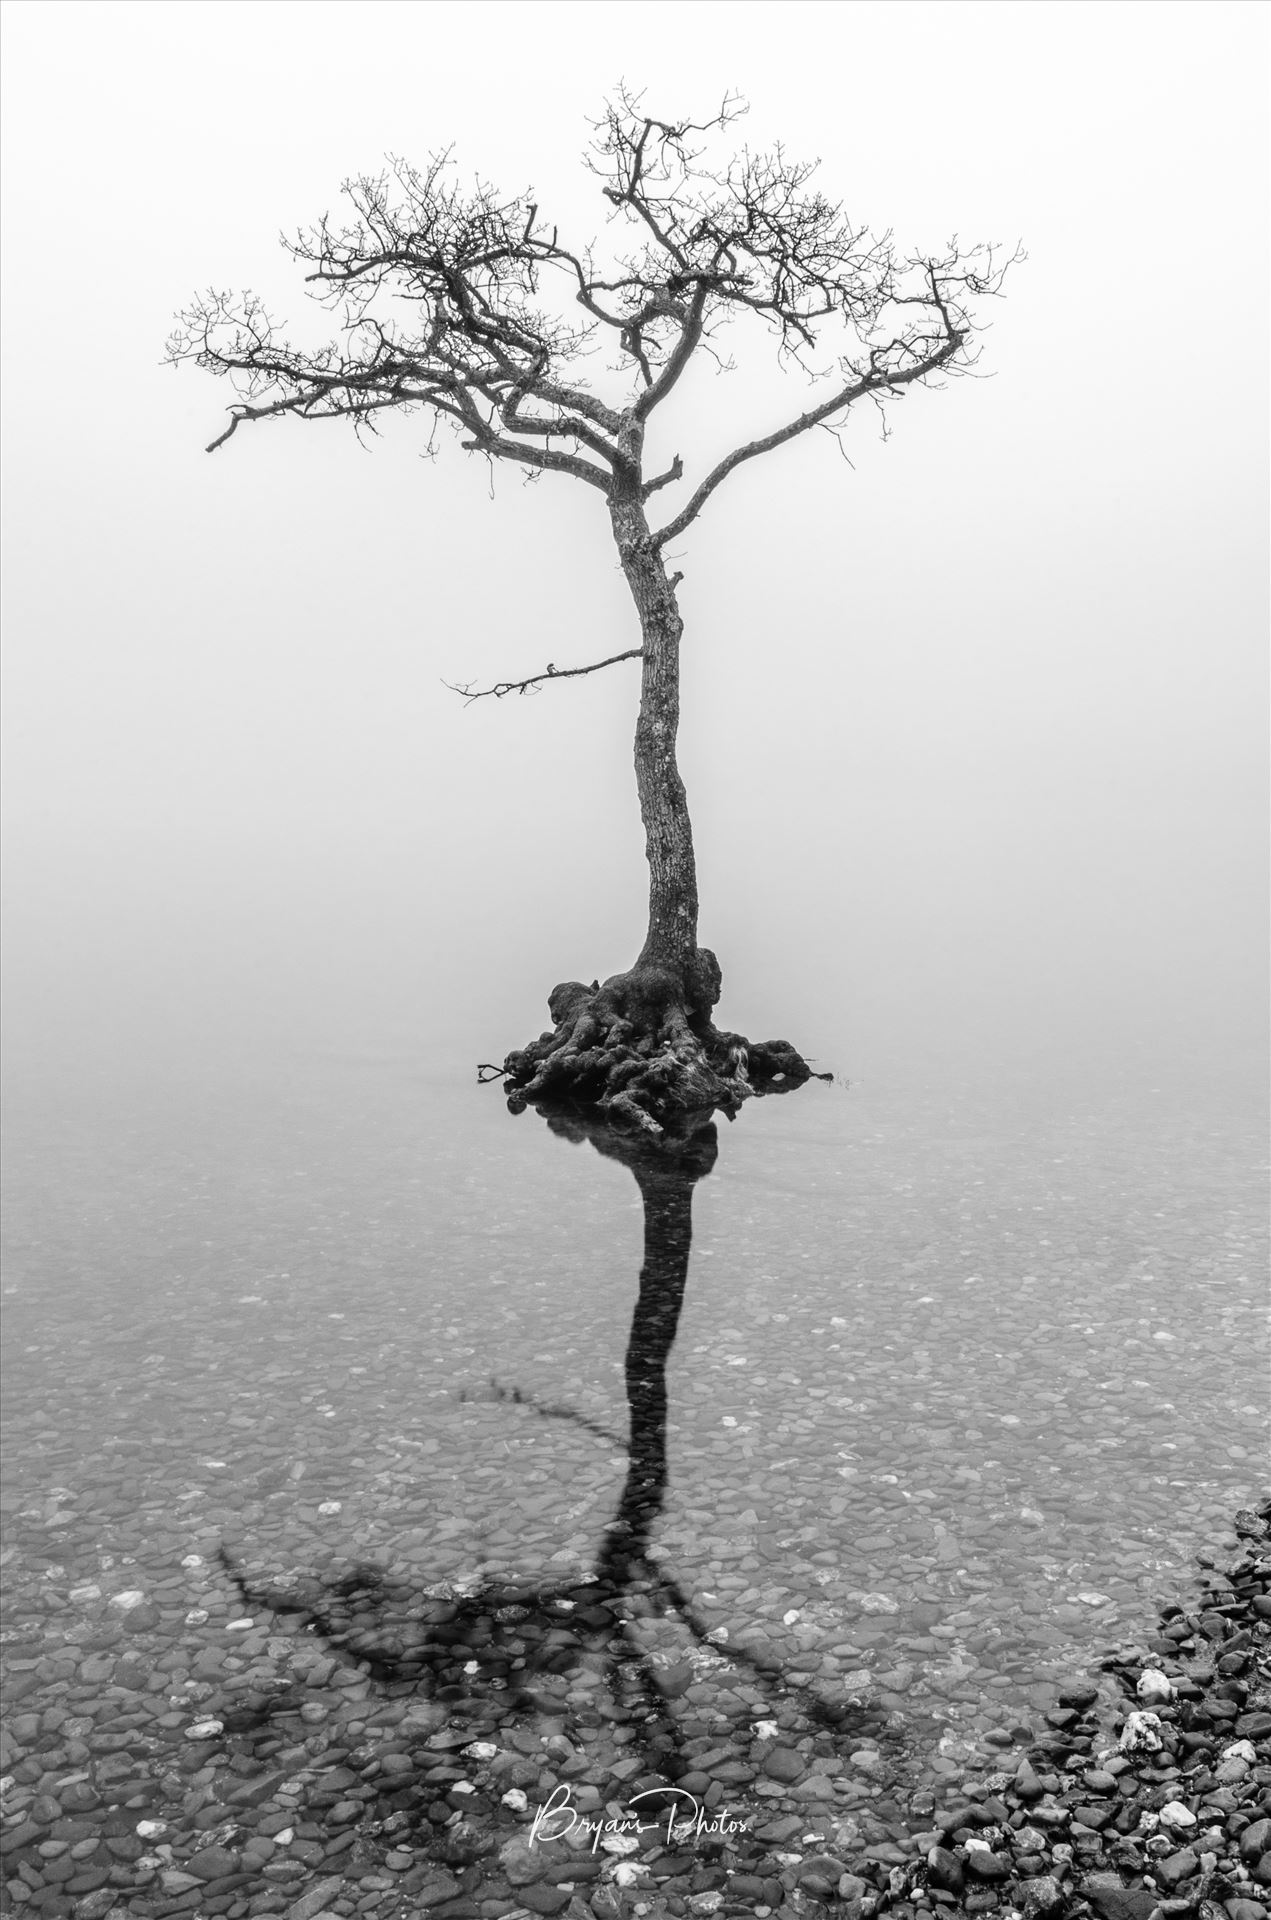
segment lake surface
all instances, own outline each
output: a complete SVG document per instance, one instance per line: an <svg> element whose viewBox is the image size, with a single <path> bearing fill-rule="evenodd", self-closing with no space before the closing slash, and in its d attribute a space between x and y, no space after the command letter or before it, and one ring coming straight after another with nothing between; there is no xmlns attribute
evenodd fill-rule
<svg viewBox="0 0 1271 1920"><path fill-rule="evenodd" d="M413 1721L433 1750L545 1728L586 1762L589 1742L638 1724L640 1691L662 1703L656 1752L736 1756L735 1800L753 1797L754 1746L777 1726L816 1729L863 1845L904 1837L923 1802L1030 1740L1064 1681L1089 1672L1110 1645L1139 1641L1262 1488L1266 1415L1264 1137L1258 1103L1219 1085L945 1083L810 1088L750 1105L650 1226L632 1167L505 1108L497 1089L425 1079L384 1051L295 1058L277 1071L21 1086L11 1098L5 1373L7 1662L18 1717L4 1772L25 1800L85 1780L102 1805L167 1822L170 1853L136 1869L139 1887L177 1871L224 1765L320 1781L324 1753ZM622 1502L637 1548L593 1638L572 1627ZM420 1652L436 1619L456 1621L449 1666ZM628 1422L642 1394L644 1482L631 1468ZM628 1353L643 1261L645 1327ZM290 1865L339 1872L320 1848ZM106 1884L88 1850L77 1884Z"/></svg>

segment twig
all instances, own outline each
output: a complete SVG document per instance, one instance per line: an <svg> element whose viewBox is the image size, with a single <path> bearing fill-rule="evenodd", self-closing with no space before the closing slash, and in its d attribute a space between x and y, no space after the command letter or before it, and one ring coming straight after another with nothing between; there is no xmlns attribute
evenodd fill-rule
<svg viewBox="0 0 1271 1920"><path fill-rule="evenodd" d="M627 659L642 657L643 648L635 648L583 667L560 669L550 662L545 671L518 682L499 682L484 689L474 689L471 684L457 684L443 681L443 685L462 696L467 703L483 697L501 698L510 693L525 694L530 688L549 680L586 675Z"/></svg>

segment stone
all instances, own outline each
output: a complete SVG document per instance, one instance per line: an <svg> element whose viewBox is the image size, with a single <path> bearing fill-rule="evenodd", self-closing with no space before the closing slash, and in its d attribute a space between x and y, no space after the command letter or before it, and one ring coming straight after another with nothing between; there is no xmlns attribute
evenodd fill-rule
<svg viewBox="0 0 1271 1920"><path fill-rule="evenodd" d="M330 1901L337 1897L347 1884L342 1876L327 1876L317 1882L304 1894L286 1909L286 1920L315 1920Z"/></svg>
<svg viewBox="0 0 1271 1920"><path fill-rule="evenodd" d="M765 1756L761 1770L769 1777L782 1782L791 1783L801 1778L808 1768L808 1762L793 1749L777 1747Z"/></svg>
<svg viewBox="0 0 1271 1920"><path fill-rule="evenodd" d="M1021 1891L1019 1904L1026 1920L1041 1920L1045 1916L1057 1913L1065 1903L1065 1896L1058 1880L1052 1875L1047 1874L1030 1879Z"/></svg>
<svg viewBox="0 0 1271 1920"><path fill-rule="evenodd" d="M1136 1687L1136 1694L1139 1700L1148 1706L1167 1703L1174 1697L1175 1689L1169 1678L1157 1668L1147 1668L1141 1674Z"/></svg>
<svg viewBox="0 0 1271 1920"><path fill-rule="evenodd" d="M1157 1896L1147 1888L1141 1887L1126 1888L1115 1874L1091 1874L1081 1883L1080 1891L1103 1920L1147 1920L1157 1903Z"/></svg>
<svg viewBox="0 0 1271 1920"><path fill-rule="evenodd" d="M1008 1860L989 1849L977 1847L968 1849L964 1872L975 1880L990 1883L997 1883L1010 1878L1011 1868Z"/></svg>
<svg viewBox="0 0 1271 1920"><path fill-rule="evenodd" d="M1161 1735L1161 1720L1154 1712L1130 1712L1127 1717L1118 1742L1120 1750L1127 1753L1142 1753L1160 1751L1164 1745Z"/></svg>
<svg viewBox="0 0 1271 1920"><path fill-rule="evenodd" d="M513 1887L521 1888L539 1880L544 1864L542 1853L521 1837L512 1837L499 1850L499 1863L506 1878Z"/></svg>
<svg viewBox="0 0 1271 1920"><path fill-rule="evenodd" d="M1199 1858L1191 1848L1187 1848L1154 1862L1153 1872L1159 1887L1170 1892L1199 1873Z"/></svg>
<svg viewBox="0 0 1271 1920"><path fill-rule="evenodd" d="M411 1888L411 1902L424 1910L454 1899L460 1892L459 1882L443 1869L429 1865L426 1870L426 1876L421 1885ZM541 1911L556 1911L553 1907Z"/></svg>
<svg viewBox="0 0 1271 1920"><path fill-rule="evenodd" d="M224 1847L214 1845L205 1848L194 1854L188 1862L188 1871L203 1881L219 1880L237 1872L239 1867L239 1856Z"/></svg>
<svg viewBox="0 0 1271 1920"><path fill-rule="evenodd" d="M1264 1817L1251 1823L1239 1836L1239 1847L1241 1859L1247 1864L1260 1859L1262 1855L1271 1849L1271 1818Z"/></svg>
<svg viewBox="0 0 1271 1920"><path fill-rule="evenodd" d="M1014 1790L1019 1799L1029 1802L1041 1799L1045 1790L1040 1779L1027 1759L1022 1759L1014 1778Z"/></svg>
<svg viewBox="0 0 1271 1920"><path fill-rule="evenodd" d="M951 1895L956 1899L962 1895L965 1885L965 1872L962 1861L950 1850L940 1846L933 1846L926 1856L928 1884Z"/></svg>

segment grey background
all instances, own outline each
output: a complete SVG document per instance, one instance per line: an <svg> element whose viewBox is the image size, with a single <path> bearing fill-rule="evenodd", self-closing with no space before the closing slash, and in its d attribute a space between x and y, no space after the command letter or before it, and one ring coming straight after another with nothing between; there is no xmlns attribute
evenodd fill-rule
<svg viewBox="0 0 1271 1920"><path fill-rule="evenodd" d="M982 379L906 398L885 446L870 414L850 430L850 468L827 437L789 447L729 479L678 551L686 620L682 763L697 831L705 939L722 957L727 1024L787 1038L847 1073L884 1078L930 1065L1145 1074L1261 1071L1266 933L1266 11L1242 4L87 5L6 8L5 544L8 1036L15 1071L142 1057L191 1066L273 1047L394 1048L463 1073L540 1029L551 984L628 965L642 938L646 874L630 761L635 665L525 699L464 708L441 684L577 663L635 642L599 499L563 478L527 487L448 445L428 464L420 421L395 426L367 453L338 425L255 428L208 458L229 393L199 373L160 365L171 313L198 286L251 286L298 319L307 304L275 237L335 204L342 176L454 143L459 165L537 197L581 241L605 211L578 161L589 115L621 76L667 115L709 110L727 86L751 97L745 138L822 156L824 188L907 244L1022 238L1030 253L992 317ZM690 463L783 419L800 391L738 337L739 372L688 382L662 443Z"/></svg>

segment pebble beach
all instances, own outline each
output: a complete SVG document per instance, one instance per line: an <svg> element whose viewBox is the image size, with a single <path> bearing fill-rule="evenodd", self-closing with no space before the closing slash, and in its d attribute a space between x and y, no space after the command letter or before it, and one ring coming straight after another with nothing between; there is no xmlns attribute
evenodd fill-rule
<svg viewBox="0 0 1271 1920"><path fill-rule="evenodd" d="M11 1658L2 1755L6 1910L81 1920L282 1914L290 1920L425 1913L439 1920L518 1920L525 1914L566 1914L573 1920L693 1914L923 1917L940 1911L1100 1920L1266 1920L1271 1886L1271 1504L1236 1516L1239 1553L1206 1571L1137 1644L1110 1649L1100 1668L1058 1690L1044 1734L1019 1753L987 1748L937 1793L909 1788L890 1748L886 1719L851 1699L812 1728L797 1688L775 1706L748 1671L724 1663L724 1690L762 1712L747 1741L718 1739L719 1677L656 1666L668 1712L681 1707L674 1761L640 1733L640 1714L600 1716L571 1659L542 1674L533 1723L507 1724L494 1691L481 1698L465 1676L480 1663L481 1616L447 1643L444 1605L434 1623L431 1699L412 1680L383 1680L303 1628L305 1612L199 1620L209 1648L180 1683L163 1631L162 1598L116 1586L89 1637L64 1652ZM559 1619L606 1612L584 1586L557 1599ZM613 1621L583 1621L598 1645ZM286 1658L294 1670L282 1693L277 1670Z"/></svg>

